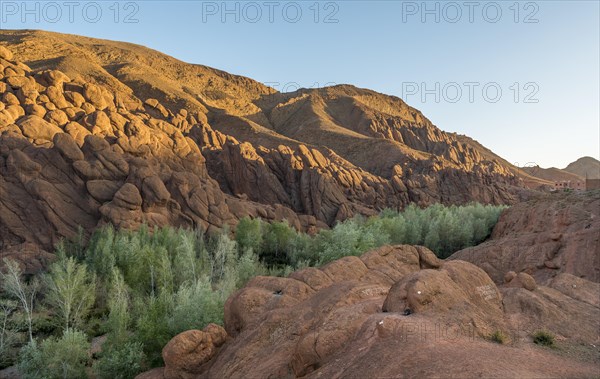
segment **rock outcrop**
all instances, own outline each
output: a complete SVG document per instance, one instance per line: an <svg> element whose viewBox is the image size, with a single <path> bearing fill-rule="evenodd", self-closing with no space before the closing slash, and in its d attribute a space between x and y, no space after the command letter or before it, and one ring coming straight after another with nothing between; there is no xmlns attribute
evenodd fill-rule
<svg viewBox="0 0 600 379"><path fill-rule="evenodd" d="M215 324L210 324L202 330L191 330L181 333L172 339L163 349L162 354L166 367L163 374L166 379L194 378L203 371L203 365L215 356L219 347L223 345L227 338L227 334L223 328Z"/></svg>
<svg viewBox="0 0 600 379"><path fill-rule="evenodd" d="M503 212L493 231L490 240L480 245L457 252L449 258L468 261L482 268L497 283L503 283L506 273L513 271L518 274L525 273L531 275L540 283L547 283L561 273L567 273L596 283L600 282L600 190L577 193L558 193L539 197L535 199L515 205Z"/></svg>
<svg viewBox="0 0 600 379"><path fill-rule="evenodd" d="M525 288L514 286L497 286L483 270L465 261L440 261L427 248L401 245L382 247L358 257L346 257L320 268L308 268L292 273L288 278L256 277L228 299L225 308L225 328L230 339L213 355L206 332L190 331L175 337L162 351L171 353L173 346L194 346L194 353L178 354L178 361L165 357L166 367L140 376L140 378L187 378L189 373L180 367L193 367L194 378L298 377L317 378L348 377L354 378L431 376L438 377L526 377L530 376L575 377L595 377L599 364L569 360L556 354L533 347L530 336L537 330L546 330L562 341L585 344L597 354L598 334L600 309L591 296L597 284L563 274L548 287ZM505 346L487 340L497 330L508 336ZM510 282L520 280L528 287L531 276L515 275Z"/></svg>

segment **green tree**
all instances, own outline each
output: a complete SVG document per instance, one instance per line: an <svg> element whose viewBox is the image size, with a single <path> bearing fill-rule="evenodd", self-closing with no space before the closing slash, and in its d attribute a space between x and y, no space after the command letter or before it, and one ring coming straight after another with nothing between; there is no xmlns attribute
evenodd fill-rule
<svg viewBox="0 0 600 379"><path fill-rule="evenodd" d="M55 311L61 320L64 330L81 325L82 321L88 314L95 300L95 292L96 280L95 275L89 273L85 264L77 263L73 257L66 258L63 254L59 260L51 265L50 269L45 281L47 285L47 290L46 301Z"/></svg>
<svg viewBox="0 0 600 379"><path fill-rule="evenodd" d="M235 235L236 241L241 252L251 249L255 252L259 253L263 242L263 222L259 219L251 219L248 217L243 217L239 222L236 228Z"/></svg>
<svg viewBox="0 0 600 379"><path fill-rule="evenodd" d="M144 351L151 365L155 367L162 364L161 350L174 335L171 332L169 325L169 320L172 313L174 301L172 294L162 294L155 296L148 296L144 298L137 297L135 307L135 323L134 334L131 338L135 341L143 344Z"/></svg>
<svg viewBox="0 0 600 379"><path fill-rule="evenodd" d="M274 222L266 225L266 230L264 236L263 248L260 254L264 261L268 264L289 264L289 258L287 255L287 251L290 241L294 238L296 231L290 226L286 220L282 222Z"/></svg>
<svg viewBox="0 0 600 379"><path fill-rule="evenodd" d="M215 283L223 279L225 274L227 265L228 265L235 261L237 256L237 248L235 240L230 239L227 230L218 235L213 243L213 247L210 256L210 277L212 282Z"/></svg>
<svg viewBox="0 0 600 379"><path fill-rule="evenodd" d="M439 226L438 222L433 222L430 226L424 241L424 245L434 252L441 250L441 243L438 230Z"/></svg>
<svg viewBox="0 0 600 379"><path fill-rule="evenodd" d="M13 301L0 299L0 368L9 366L14 358L11 350L13 348L16 341L16 334L10 327L8 323L10 316L17 309L17 304Z"/></svg>
<svg viewBox="0 0 600 379"><path fill-rule="evenodd" d="M111 274L112 270L116 263L116 256L114 252L115 230L110 226L105 226L94 233L90 241L90 243L86 253L86 260L90 267L100 276L104 278L109 278Z"/></svg>
<svg viewBox="0 0 600 379"><path fill-rule="evenodd" d="M237 262L236 266L236 277L235 288L240 288L244 286L249 280L256 276L261 275L266 275L266 271L262 265L260 264L258 256L250 249L247 249L242 255Z"/></svg>
<svg viewBox="0 0 600 379"><path fill-rule="evenodd" d="M128 339L128 327L130 320L129 297L129 292L122 275L116 267L113 272L108 301L109 314L107 322L109 330L107 343L111 345L119 345L125 343Z"/></svg>
<svg viewBox="0 0 600 379"><path fill-rule="evenodd" d="M169 320L170 335L175 335L189 329L201 329L211 322L222 324L224 300L213 291L210 283L207 278L192 283L187 283L182 286L176 294L173 310Z"/></svg>
<svg viewBox="0 0 600 379"><path fill-rule="evenodd" d="M3 261L5 267L4 271L0 271L0 281L3 289L8 295L13 297L18 300L26 315L28 326L29 339L30 343L33 342L32 321L36 297L39 287L39 282L37 278L33 278L28 284L22 279L22 273L18 263L13 260L5 258Z"/></svg>
<svg viewBox="0 0 600 379"><path fill-rule="evenodd" d="M173 268L177 274L175 278L178 286L187 281L193 282L199 279L201 264L197 256L196 249L196 238L194 233L182 230L175 238L175 246L173 258Z"/></svg>

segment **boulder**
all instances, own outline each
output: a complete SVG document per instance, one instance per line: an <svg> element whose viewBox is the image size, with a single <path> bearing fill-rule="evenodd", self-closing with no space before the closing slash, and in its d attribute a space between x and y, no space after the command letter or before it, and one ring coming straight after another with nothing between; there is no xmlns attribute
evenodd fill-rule
<svg viewBox="0 0 600 379"><path fill-rule="evenodd" d="M18 120L17 125L22 129L23 135L33 140L40 140L52 141L55 135L63 132L59 127L48 122L38 116L33 115L29 115Z"/></svg>
<svg viewBox="0 0 600 379"><path fill-rule="evenodd" d="M165 365L163 374L165 379L181 379L196 378L202 371L203 365L211 359L217 352L219 347L224 343L227 336L223 328L215 324L210 324L203 330L189 330L179 334L169 341L162 351L162 355Z"/></svg>
<svg viewBox="0 0 600 379"><path fill-rule="evenodd" d="M530 275L524 272L521 272L515 276L510 280L506 282L505 286L510 287L524 288L530 291L534 291L537 287L535 279ZM505 280L511 277L511 275L507 276L509 277L505 277Z"/></svg>
<svg viewBox="0 0 600 379"><path fill-rule="evenodd" d="M113 199L113 203L117 206L129 210L135 210L140 208L142 204L142 198L140 193L137 187L130 183L126 183L116 192Z"/></svg>
<svg viewBox="0 0 600 379"><path fill-rule="evenodd" d="M144 179L142 187L142 192L144 200L147 204L152 205L157 205L164 206L170 198L170 194L163 182L158 176L151 176Z"/></svg>
<svg viewBox="0 0 600 379"><path fill-rule="evenodd" d="M12 52L5 47L4 46L0 46L0 58L5 60L10 61L13 59L13 55Z"/></svg>
<svg viewBox="0 0 600 379"><path fill-rule="evenodd" d="M105 109L108 105L104 96L102 89L98 86L94 84L90 83L84 83L82 94L86 100L88 102L96 108L100 110Z"/></svg>
<svg viewBox="0 0 600 379"><path fill-rule="evenodd" d="M60 151L63 156L71 161L75 161L82 160L85 158L83 153L71 135L66 133L58 133L54 135L53 142L55 147Z"/></svg>
<svg viewBox="0 0 600 379"><path fill-rule="evenodd" d="M106 180L91 180L86 183L86 187L91 196L98 201L102 203L112 200L119 189L119 183L114 181Z"/></svg>

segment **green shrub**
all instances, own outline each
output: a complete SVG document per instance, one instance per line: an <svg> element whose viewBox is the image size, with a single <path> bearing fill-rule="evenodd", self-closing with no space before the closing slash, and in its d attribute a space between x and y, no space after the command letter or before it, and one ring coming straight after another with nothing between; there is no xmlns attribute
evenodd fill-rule
<svg viewBox="0 0 600 379"><path fill-rule="evenodd" d="M490 335L489 339L494 342L501 344L504 344L507 340L507 336L502 331L498 330L496 331Z"/></svg>
<svg viewBox="0 0 600 379"><path fill-rule="evenodd" d="M245 251L239 259L237 265L237 270L235 287L240 288L244 286L248 281L254 277L267 274L267 270L260 264L258 256L250 249Z"/></svg>
<svg viewBox="0 0 600 379"><path fill-rule="evenodd" d="M331 230L323 230L319 232L316 238L316 247L319 252L319 264L324 264L343 257L352 255L357 256L373 248L378 246L378 242L383 244L390 239L381 238L379 239L375 237L377 229L377 225L372 225L368 228L363 227L362 223L362 219L354 219L338 224Z"/></svg>
<svg viewBox="0 0 600 379"><path fill-rule="evenodd" d="M554 346L555 342L554 336L550 333L542 330L543 331L538 331L534 333L532 337L534 343L539 345L551 347Z"/></svg>
<svg viewBox="0 0 600 379"><path fill-rule="evenodd" d="M20 355L18 369L24 379L35 379L39 378L60 379L77 379L86 377L86 366L89 362L89 357L88 352L90 345L87 341L85 334L79 331L70 329L65 331L63 335L60 339L53 337L47 339L43 341L38 345L35 341L30 343L23 348Z"/></svg>
<svg viewBox="0 0 600 379"><path fill-rule="evenodd" d="M98 378L103 379L132 379L143 370L142 363L145 358L142 343L129 342L115 348L109 348L101 354L100 358L94 365L94 371Z"/></svg>
<svg viewBox="0 0 600 379"><path fill-rule="evenodd" d="M319 250L315 247L314 238L304 233L297 233L289 242L287 252L289 259L289 264L298 269L311 265L314 266L319 260Z"/></svg>

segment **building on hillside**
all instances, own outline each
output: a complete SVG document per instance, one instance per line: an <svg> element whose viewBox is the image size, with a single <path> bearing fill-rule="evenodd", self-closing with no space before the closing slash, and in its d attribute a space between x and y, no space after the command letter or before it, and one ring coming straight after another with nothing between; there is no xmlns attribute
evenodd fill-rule
<svg viewBox="0 0 600 379"><path fill-rule="evenodd" d="M595 190L600 189L600 179L586 179L586 190Z"/></svg>
<svg viewBox="0 0 600 379"><path fill-rule="evenodd" d="M558 181L554 183L554 191L564 190L587 191L600 189L600 179L587 179L586 177L585 181Z"/></svg>
<svg viewBox="0 0 600 379"><path fill-rule="evenodd" d="M554 190L573 190L582 191L586 190L586 183L582 181L573 181L569 180L567 181L563 181L555 182L554 185Z"/></svg>

